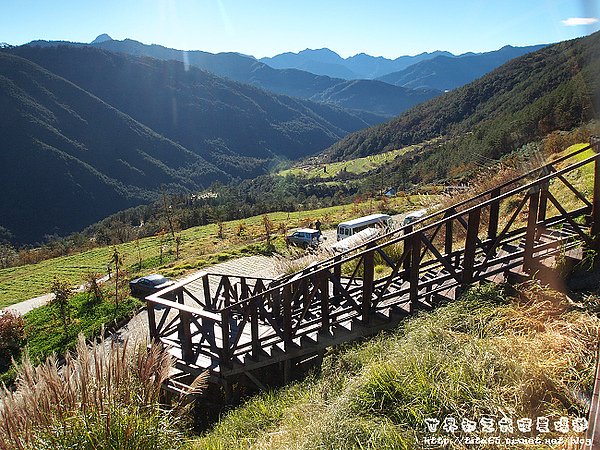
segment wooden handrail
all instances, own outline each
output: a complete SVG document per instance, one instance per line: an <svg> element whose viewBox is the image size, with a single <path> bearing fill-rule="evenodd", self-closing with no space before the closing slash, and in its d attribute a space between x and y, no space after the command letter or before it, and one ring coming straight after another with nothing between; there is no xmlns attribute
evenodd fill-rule
<svg viewBox="0 0 600 450"><path fill-rule="evenodd" d="M385 238L398 233L407 229L412 229L416 225L429 221L436 216L443 215L480 198L487 197L496 191L500 192L502 188L504 188L546 169L550 168L554 165L569 159L583 152L592 148L591 144L572 152L535 169L529 171L500 185L496 186L485 191L442 210L433 213L416 220L407 225L391 231L383 235L375 237L362 243L358 246L337 254L336 257L343 257L354 252L358 249L366 246L371 242ZM328 261L326 260L311 267L313 273L319 269L319 265ZM277 280L283 282L288 278L295 276L297 274L292 274L286 277L283 277ZM498 200L497 196L489 200ZM435 223L441 223L447 222L443 220Z"/></svg>
<svg viewBox="0 0 600 450"><path fill-rule="evenodd" d="M221 315L219 314L193 307L187 305L157 297L157 293L147 297L146 299L149 305L149 306L158 305L166 306L165 307L182 311L192 314L192 315L208 319L215 322L221 322Z"/></svg>
<svg viewBox="0 0 600 450"><path fill-rule="evenodd" d="M342 253L313 266L311 273L300 275L294 274L294 283L313 276L317 273L330 270L334 266L348 262L364 256L368 252L375 251L411 238L418 233L423 233L445 223L455 220L476 210L480 210L494 203L531 189L561 175L572 171L599 159L600 152L564 168L550 173L524 185L503 193L496 197L486 200L463 211L457 212L426 226L374 246L370 247L373 243L384 239L398 233L409 227L404 227L373 239L364 243L360 246ZM281 289L289 280L283 279L276 286L268 289L254 296L240 301L223 309L228 309L256 299ZM410 226L423 222L431 218L455 209L456 204L446 209L414 222ZM591 148L591 146L587 146L566 156L571 157ZM481 194L470 199L462 204L470 202L485 195ZM522 176L504 184L509 185L526 176ZM367 247L358 253L354 253L357 248ZM544 167L542 167L528 173L532 174ZM569 159L563 157L562 160Z"/></svg>

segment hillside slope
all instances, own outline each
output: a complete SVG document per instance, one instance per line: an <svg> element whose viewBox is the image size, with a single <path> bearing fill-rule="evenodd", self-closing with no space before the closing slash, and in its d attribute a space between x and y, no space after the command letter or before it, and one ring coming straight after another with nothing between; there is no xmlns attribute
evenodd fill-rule
<svg viewBox="0 0 600 450"><path fill-rule="evenodd" d="M158 132L180 143L235 176L249 177L264 172L267 165L275 158L298 158L322 150L351 131L366 127L367 123L359 117L339 108L272 94L256 88L227 80L177 62L135 57L100 50L89 47L42 47L24 46L11 51L26 58L73 82Z"/></svg>
<svg viewBox="0 0 600 450"><path fill-rule="evenodd" d="M395 116L412 106L439 95L440 91L428 89L415 90L396 86L391 87L380 82L365 81L359 89L354 89L354 85L341 78L317 75L301 70L294 69L278 70L247 56L236 53L222 53L214 54L202 51L184 51L168 48L158 45L148 45L129 39L120 41L107 39L92 44L94 47L135 56L145 56L163 60L175 60L242 83L246 83L272 92L335 105L343 108L363 110L368 113L360 116L372 125L384 121L386 117ZM33 41L31 45L43 47L65 45L81 47L87 45L58 41ZM343 89L350 95L334 95Z"/></svg>
<svg viewBox="0 0 600 450"><path fill-rule="evenodd" d="M87 92L67 81L20 57L0 51L0 106L3 116L0 126L2 141L0 148L0 165L2 172L0 179L0 225L9 229L21 243L40 239L46 234L72 232L113 212L150 199L162 184L168 190L196 189L218 179L227 179L227 175L198 155L163 137Z"/></svg>
<svg viewBox="0 0 600 450"><path fill-rule="evenodd" d="M434 146L427 146L418 154L409 154L399 159L394 171L402 174L413 181L445 177L453 167L470 165L479 158L496 158L525 144L542 137L554 130L567 130L593 119L597 110L594 106L595 96L600 88L597 74L600 69L600 32L590 36L553 45L513 60L478 80L414 108L395 119L384 124L351 134L324 152L330 160L340 160L388 151L442 136L445 141Z"/></svg>
<svg viewBox="0 0 600 450"><path fill-rule="evenodd" d="M499 445L480 426L482 418L509 418L513 424L520 418L546 416L554 421L562 417L586 417L587 407L580 399L593 393L594 364L600 326L597 316L581 308L575 308L566 296L536 286L528 291L522 289L518 298L510 298L496 286L484 285L470 290L458 300L408 319L398 329L367 340L328 351L320 370L299 381L280 389L272 389L245 400L243 404L219 416L218 422L193 443L192 450L293 449L319 450L323 449L408 450L428 448L476 449L539 448L560 448L556 446L540 446L505 443L504 438L534 439L514 427L514 435L496 429ZM441 425L446 417L467 418L478 425L473 432L445 432ZM440 421L437 433L428 432L427 419ZM565 437L553 429L543 438ZM573 432L570 436L583 438L586 434ZM439 443L445 440L451 443L451 448ZM480 440L491 445L473 445Z"/></svg>

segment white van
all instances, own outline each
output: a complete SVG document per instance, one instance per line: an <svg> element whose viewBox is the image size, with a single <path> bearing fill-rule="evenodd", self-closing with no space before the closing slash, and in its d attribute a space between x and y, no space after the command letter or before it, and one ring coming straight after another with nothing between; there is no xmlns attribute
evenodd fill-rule
<svg viewBox="0 0 600 450"><path fill-rule="evenodd" d="M389 229L392 225L392 217L386 214L373 214L368 216L363 217L340 223L337 229L337 241L348 238L359 232L368 228L378 228Z"/></svg>
<svg viewBox="0 0 600 450"><path fill-rule="evenodd" d="M406 215L403 221L403 226L405 226L417 221L426 216L426 209L420 209L422 210L415 211L410 213Z"/></svg>

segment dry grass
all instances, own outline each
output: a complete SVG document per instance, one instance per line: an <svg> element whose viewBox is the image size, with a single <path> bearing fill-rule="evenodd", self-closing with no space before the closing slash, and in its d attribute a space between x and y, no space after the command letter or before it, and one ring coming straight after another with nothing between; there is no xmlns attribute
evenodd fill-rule
<svg viewBox="0 0 600 450"><path fill-rule="evenodd" d="M27 357L18 370L15 391L4 388L0 396L0 449L51 448L175 448L182 443L182 436L174 427L175 420L170 414L160 408L159 399L162 384L167 378L172 366L172 358L157 346L152 346L148 351L143 344L131 349L126 342L121 345L102 342L88 346L81 335L74 356L68 355L61 366L55 357L50 358L43 364L35 367Z"/></svg>
<svg viewBox="0 0 600 450"><path fill-rule="evenodd" d="M600 322L596 316L574 307L564 295L536 285L524 286L519 297L508 299L496 285L486 285L471 290L461 299L431 313L412 318L394 334L382 335L362 344L349 345L325 359L322 374L276 393L266 394L231 412L210 432L194 443L194 449L421 449L425 417L443 418L449 415L477 419L487 415L495 419L546 416L553 418L585 416L588 407L585 400L592 388ZM241 422L246 428L245 439L239 440L234 433ZM459 443L447 447L455 449L482 448ZM532 448L525 445L510 448Z"/></svg>

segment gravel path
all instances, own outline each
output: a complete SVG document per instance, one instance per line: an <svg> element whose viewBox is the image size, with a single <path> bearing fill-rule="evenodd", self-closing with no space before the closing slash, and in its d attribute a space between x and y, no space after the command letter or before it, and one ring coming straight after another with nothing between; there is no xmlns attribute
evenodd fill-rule
<svg viewBox="0 0 600 450"><path fill-rule="evenodd" d="M0 310L0 314L4 311L9 311L17 312L20 316L24 315L34 309L43 306L48 303L54 298L54 294L50 293L43 295L8 306ZM86 285L83 284L75 288L75 292L81 292L86 289ZM98 280L99 283L103 283L108 280L108 274Z"/></svg>

